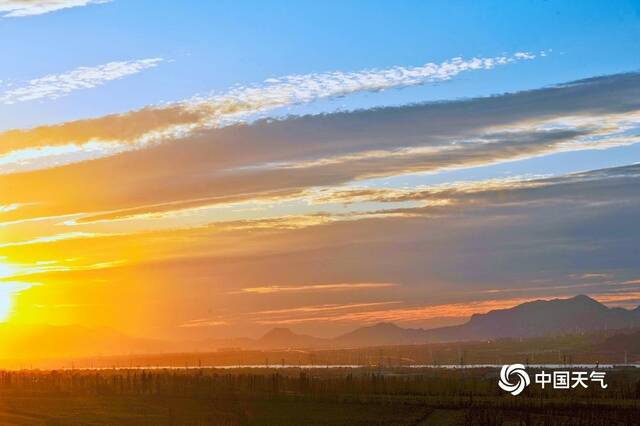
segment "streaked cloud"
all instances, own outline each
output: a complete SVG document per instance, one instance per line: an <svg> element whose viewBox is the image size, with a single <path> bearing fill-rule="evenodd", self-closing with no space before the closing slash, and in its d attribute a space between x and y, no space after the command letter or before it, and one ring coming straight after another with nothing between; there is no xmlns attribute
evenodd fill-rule
<svg viewBox="0 0 640 426"><path fill-rule="evenodd" d="M113 260L115 261L102 262L90 264L75 264L69 261L63 262L38 262L34 265L22 267L19 272L14 273L13 276L22 279L35 275L65 272L92 271L96 270L112 268L120 266L126 263L124 260Z"/></svg>
<svg viewBox="0 0 640 426"><path fill-rule="evenodd" d="M94 238L102 235L96 233L78 232L69 232L67 233L57 234L49 236L40 237L29 240L10 242L0 244L0 248L14 247L18 246L39 244L43 244L67 240L74 239L79 239Z"/></svg>
<svg viewBox="0 0 640 426"><path fill-rule="evenodd" d="M278 121L261 121L248 125L201 130L187 136L97 160L19 174L5 174L0 184L21 191L0 191L0 204L41 203L47 215L94 211L102 217L130 214L140 215L219 203L267 199L274 194L294 196L328 187L339 191L342 186L357 187L360 179L476 167L558 153L610 148L638 143L639 120L636 100L638 74L628 74L601 78L533 91L471 100L294 118ZM86 139L93 133L91 122L77 122L69 129L52 129L51 139L46 139L49 130L15 131L0 135L1 146L9 149L50 140L68 141L67 130ZM80 179L109 183L109 187L96 191L52 199L52 193L46 187L65 187L67 182ZM97 121L98 131L107 134L121 128L127 129L127 119L117 116ZM139 111L142 127L130 129L133 140L145 133L146 123L159 118L151 111ZM9 213L6 218L40 214L38 206ZM188 114L179 119L189 122L193 117ZM0 169L13 167L6 162Z"/></svg>
<svg viewBox="0 0 640 426"><path fill-rule="evenodd" d="M299 313L309 313L314 314L320 312L350 310L385 305L402 303L399 301L386 301L384 302L354 303L346 304L328 304L307 306L283 309L259 311L252 314L257 315L273 315Z"/></svg>
<svg viewBox="0 0 640 426"><path fill-rule="evenodd" d="M4 205L0 205L0 213L9 212L13 211L18 209L21 205L17 203L12 203L14 204Z"/></svg>
<svg viewBox="0 0 640 426"><path fill-rule="evenodd" d="M550 185L554 182L547 179L528 177L510 177L508 178L453 182L442 184L426 186L415 186L411 188L358 187L334 188L322 188L308 193L309 202L313 204L319 204L336 203L349 204L367 202L385 202L422 201L427 202L429 206L446 206L461 198L467 198L489 192L512 190L528 188L537 188Z"/></svg>
<svg viewBox="0 0 640 426"><path fill-rule="evenodd" d="M512 299L476 301L472 302L456 303L406 308L392 308L369 310L358 312L340 313L328 315L319 315L299 317L262 319L260 322L264 324L277 325L308 323L315 323L327 321L332 322L351 322L367 324L381 322L389 322L402 323L449 317L468 317L475 313L485 313L492 310L508 308L535 299L519 298Z"/></svg>
<svg viewBox="0 0 640 426"><path fill-rule="evenodd" d="M365 289L386 288L395 286L397 284L389 283L336 283L334 284L321 284L313 285L291 286L266 286L245 288L240 291L244 293L266 294L277 293L285 293L312 292L335 291L339 291Z"/></svg>
<svg viewBox="0 0 640 426"><path fill-rule="evenodd" d="M415 67L406 67L398 66L386 69L373 69L354 72L335 72L288 76L268 79L261 85L236 88L223 96L212 98L214 103L231 101L240 104L256 105L259 109L264 107L288 105L329 97L342 96L353 93L377 91L393 88L412 86L448 80L463 72L473 70L486 70L517 61L534 59L536 55L526 52L519 52L509 56L464 59L457 57L438 64L430 63Z"/></svg>
<svg viewBox="0 0 640 426"><path fill-rule="evenodd" d="M109 286L96 286L96 291L105 288L125 291L132 281L137 294L153 295L153 309L173 312L177 324L185 324L197 315L203 320L186 327L194 332L216 326L244 327L248 330L276 325L295 325L309 332L320 325L325 329L346 330L359 324L388 321L421 326L433 323L434 318L461 318L477 312L508 307L524 301L585 293L613 305L633 305L637 291L637 233L639 165L560 176L468 182L421 188L418 194L399 194L413 198L445 197L451 204L435 206L425 205L349 216L341 211L325 213L322 220L278 217L268 220L212 223L198 227L173 227L154 232L131 232L104 238L99 235L108 233L107 222L82 224L78 232L95 232L97 236L51 240L39 247L33 237L29 244L0 248L7 264L24 264L50 258L79 258L68 267L65 263L39 265L40 273L27 279L50 282L50 289L101 279ZM19 294L32 300L43 290L39 287ZM186 313L175 312L179 300L192 307ZM75 289L73 304L90 300ZM43 226L40 232L60 231L60 219L57 226ZM356 284L392 284L396 286L370 287ZM399 301L391 305L349 306ZM189 283L189 295L182 295L185 283ZM127 259L126 263L107 263L116 259ZM611 276L606 280L593 274ZM11 233L13 225L2 229ZM307 283L313 273L313 284Z"/></svg>
<svg viewBox="0 0 640 426"><path fill-rule="evenodd" d="M0 15L3 17L24 17L44 14L64 9L85 6L93 4L109 3L112 0L0 0Z"/></svg>
<svg viewBox="0 0 640 426"><path fill-rule="evenodd" d="M98 87L108 82L141 72L146 69L158 66L164 60L161 58L151 58L147 59L124 61L117 61L93 67L80 67L62 74L53 74L30 80L25 83L14 88L9 88L0 93L0 103L9 105L22 102L45 99L52 100L68 95L74 91Z"/></svg>
<svg viewBox="0 0 640 426"><path fill-rule="evenodd" d="M401 324L405 323L428 322L429 320L456 317L468 318L475 314L483 314L495 310L508 309L520 304L540 300L539 296L538 297L513 298L480 300L412 307L400 308L387 307L383 309L366 309L397 302L390 302L337 305L332 309L331 305L326 307L322 306L294 308L286 310L265 311L263 317L257 319L258 323L272 325L291 325L307 323L339 322L365 324L384 322L391 322ZM640 300L640 292L629 291L621 293L613 293L591 294L591 296L600 302L608 305L619 306L635 307ZM339 312L342 310L353 310L353 312ZM566 296L573 296L571 292Z"/></svg>
<svg viewBox="0 0 640 426"><path fill-rule="evenodd" d="M194 320L191 320L184 323L177 327L186 328L209 327L221 326L230 324L226 320L213 319L198 319Z"/></svg>
<svg viewBox="0 0 640 426"><path fill-rule="evenodd" d="M517 61L534 59L535 55L521 52L510 56L465 59L455 58L438 64L430 63L417 67L397 67L349 72L334 72L287 76L269 79L260 84L235 87L225 93L202 97L104 118L67 123L53 127L42 127L26 131L11 131L0 135L0 140L11 139L0 151L16 157L25 155L20 151L40 147L38 160L1 168L6 172L37 169L102 157L160 142L183 138L199 130L216 128L244 121L253 115L278 108L356 93L419 85L448 80L463 72L490 69ZM66 74L49 76L30 81L27 85L0 94L0 102L9 103L45 98L54 99L75 90L96 85L158 65L163 59L156 58L137 61L117 62L94 68L80 68ZM65 145L64 161L54 148L58 145ZM46 154L50 152L58 157L54 163Z"/></svg>
<svg viewBox="0 0 640 426"><path fill-rule="evenodd" d="M210 327L260 329L276 324L298 324L300 328L321 326L335 330L369 322L394 321L420 326L436 323L434 318L456 318L533 299L564 296L586 291L614 305L634 304L634 282L640 274L636 264L639 165L556 175L542 166L539 173L518 175L518 161L541 164L531 158L545 155L553 163L596 154L577 151L613 149L618 153L636 153L640 119L638 74L624 74L487 98L269 120L233 125L222 122L255 109L239 109L236 101L215 112L198 101L89 120L30 130L6 132L0 136L6 168L21 162L24 168L0 175L0 199L3 240L0 250L6 264L33 265L30 275L16 275L23 280L49 283L23 291L16 299L27 310L41 302L84 305L117 290L153 300L153 311L169 312L166 326L195 334ZM512 166L483 167L512 161L516 172L502 173ZM473 170L449 172L483 166L481 177Z"/></svg>

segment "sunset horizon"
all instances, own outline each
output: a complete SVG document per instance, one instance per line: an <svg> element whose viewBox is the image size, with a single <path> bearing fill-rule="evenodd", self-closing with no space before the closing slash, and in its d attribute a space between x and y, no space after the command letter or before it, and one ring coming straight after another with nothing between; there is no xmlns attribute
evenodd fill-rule
<svg viewBox="0 0 640 426"><path fill-rule="evenodd" d="M169 2L110 0L0 0L0 114L0 424L81 424L519 424L550 423L586 404L575 424L599 424L598 410L605 406L624 425L640 394L640 301L640 6L636 0L567 2L441 1L366 2L361 0L313 2L263 1ZM550 395L547 378L560 375L567 398ZM38 420L41 397L52 416Z"/></svg>
<svg viewBox="0 0 640 426"><path fill-rule="evenodd" d="M75 67L52 62L40 71L32 66L24 79L10 77L2 82L2 111L15 111L13 120L4 121L0 135L1 208L0 280L4 283L0 315L7 324L78 325L109 328L141 337L172 338L256 336L279 324L326 337L380 320L427 328L443 317L461 321L474 314L531 300L586 293L617 307L640 303L640 273L631 258L605 261L618 242L577 253L571 246L597 238L599 220L626 217L623 201L635 199L637 132L638 107L635 101L640 77L629 63L616 72L577 69L555 76L533 77L537 69L566 68L576 55L555 50L552 42L542 41L509 51L478 49L446 56L421 53L401 62L365 60L361 65L313 64L292 74L267 69L239 79L221 79L212 93L193 92L158 104L149 84L160 85L164 74L179 72L181 60L157 47L138 59L74 59ZM19 31L31 18L56 25L79 14L125 9L118 1L71 11L5 19L8 31ZM114 89L134 92L146 77L152 80L130 101L108 110L83 112L81 105L107 96ZM471 78L484 88L461 91ZM36 116L26 113L35 106L42 111Z"/></svg>

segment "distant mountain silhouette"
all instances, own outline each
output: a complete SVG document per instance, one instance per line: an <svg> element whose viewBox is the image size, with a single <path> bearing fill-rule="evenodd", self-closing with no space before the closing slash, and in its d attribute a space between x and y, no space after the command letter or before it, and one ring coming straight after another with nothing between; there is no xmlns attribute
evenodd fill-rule
<svg viewBox="0 0 640 426"><path fill-rule="evenodd" d="M546 336L573 333L582 333L603 330L611 330L628 328L640 326L640 309L628 310L620 308L609 308L584 294L567 299L540 300L522 304L509 309L494 310L484 314L474 314L466 324L458 326L440 328L427 331L424 336L431 340L444 341L487 339L510 337L519 338Z"/></svg>
<svg viewBox="0 0 640 426"><path fill-rule="evenodd" d="M421 329L405 329L391 323L379 323L375 325L359 328L353 331L340 336L332 340L334 346L358 347L373 346L391 345L414 344L425 343L425 333L428 331Z"/></svg>
<svg viewBox="0 0 640 426"><path fill-rule="evenodd" d="M258 339L238 338L197 341L165 341L132 337L108 328L92 328L77 326L47 326L41 325L23 326L0 324L0 359L59 358L86 356L189 352L203 352L222 349L272 350L277 349L330 349L480 340L489 340L501 338L524 338L618 330L629 333L634 328L640 329L640 308L629 310L618 308L610 308L586 296L582 295L567 299L541 300L522 304L512 308L491 311L485 314L474 314L466 324L431 329L403 328L391 323L384 323L363 327L331 339L320 338L303 334L298 334L286 328L274 328ZM631 354L640 354L640 332L618 336L614 336L602 346L601 350L610 349Z"/></svg>
<svg viewBox="0 0 640 426"><path fill-rule="evenodd" d="M504 338L524 338L550 336L564 334L575 334L606 330L614 330L640 327L640 308L630 310L619 308L609 308L584 294L567 299L540 300L526 303L507 309L494 310L484 314L474 314L466 324L430 329L406 329L390 323L379 323L375 325L360 328L332 339L320 339L305 335L298 335L287 329L274 329L257 342L256 347L273 348L302 347L355 347L418 344L433 342L443 342L481 340Z"/></svg>
<svg viewBox="0 0 640 426"><path fill-rule="evenodd" d="M297 334L286 328L274 328L257 340L256 346L262 349L275 349L298 348L306 348L324 346L328 345L327 340L307 335Z"/></svg>

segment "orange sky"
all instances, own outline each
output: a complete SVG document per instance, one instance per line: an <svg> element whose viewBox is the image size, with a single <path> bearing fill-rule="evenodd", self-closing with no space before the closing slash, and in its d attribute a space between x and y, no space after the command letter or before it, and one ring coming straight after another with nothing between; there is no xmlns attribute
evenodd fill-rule
<svg viewBox="0 0 640 426"><path fill-rule="evenodd" d="M8 328L41 324L108 328L134 336L175 340L258 335L274 326L288 326L305 333L327 337L382 320L413 327L430 327L464 321L472 314L507 307L533 299L588 294L611 305L634 306L640 299L634 223L638 206L637 165L578 173L514 173L504 169L538 167L539 160L600 150L632 149L636 140L627 131L640 115L631 106L628 77L613 78L598 85L590 83L475 100L310 116L225 126L215 120L235 106L201 103L152 108L110 116L0 133L0 318ZM595 113L591 98L601 110Z"/></svg>

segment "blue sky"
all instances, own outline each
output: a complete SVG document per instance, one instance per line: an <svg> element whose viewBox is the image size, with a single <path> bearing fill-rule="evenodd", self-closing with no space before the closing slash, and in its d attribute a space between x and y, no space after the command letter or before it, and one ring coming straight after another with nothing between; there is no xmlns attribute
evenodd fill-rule
<svg viewBox="0 0 640 426"><path fill-rule="evenodd" d="M550 50L549 55L543 59L502 68L486 73L469 74L445 84L365 95L312 109L350 108L479 96L534 88L599 75L636 70L640 65L640 57L629 53L640 51L640 30L638 1L619 1L612 4L598 1L568 2L499 1L455 2L406 1L402 2L189 2L179 5L170 1L116 0L111 2L61 10L35 16L1 19L0 26L0 55L5 58L0 76L5 85L51 74L58 74L82 66L96 66L107 62L159 57L165 60L159 67L89 90L76 92L55 102L30 102L10 107L0 106L1 128L24 127L135 109L146 105L189 98L195 95L223 92L233 85L258 83L270 77L331 71L355 71L371 68L387 68L395 65L410 66L443 61L453 57L489 57L521 51L537 52Z"/></svg>

